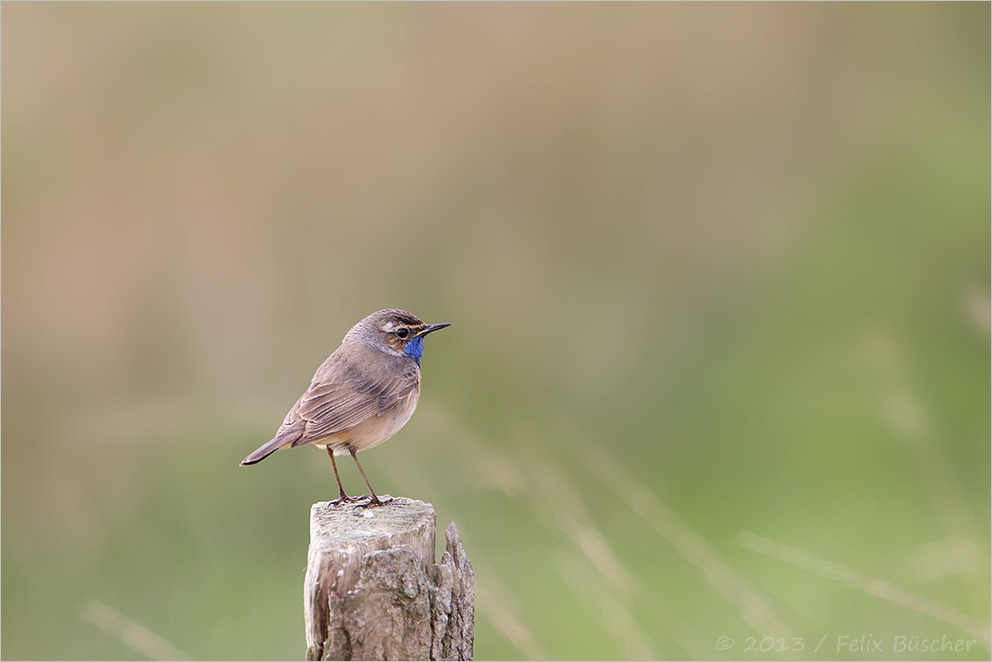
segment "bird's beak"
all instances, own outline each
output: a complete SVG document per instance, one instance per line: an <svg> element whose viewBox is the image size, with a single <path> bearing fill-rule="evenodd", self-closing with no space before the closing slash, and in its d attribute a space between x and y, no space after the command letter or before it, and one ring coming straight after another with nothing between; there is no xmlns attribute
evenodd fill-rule
<svg viewBox="0 0 992 662"><path fill-rule="evenodd" d="M450 326L450 323L442 323L438 324L429 325L416 335L420 336L424 336L435 331L442 329L446 327Z"/></svg>

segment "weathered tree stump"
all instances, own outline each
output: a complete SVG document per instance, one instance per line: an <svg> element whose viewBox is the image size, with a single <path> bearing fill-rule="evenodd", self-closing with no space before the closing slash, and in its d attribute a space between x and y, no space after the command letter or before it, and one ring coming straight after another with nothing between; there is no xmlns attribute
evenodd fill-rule
<svg viewBox="0 0 992 662"><path fill-rule="evenodd" d="M472 660L474 637L474 570L463 549L453 522L445 529L446 549L439 564L435 562L436 514L429 503L396 497L383 507L365 508L321 502L312 505L310 528L311 538L305 584L306 660Z"/></svg>

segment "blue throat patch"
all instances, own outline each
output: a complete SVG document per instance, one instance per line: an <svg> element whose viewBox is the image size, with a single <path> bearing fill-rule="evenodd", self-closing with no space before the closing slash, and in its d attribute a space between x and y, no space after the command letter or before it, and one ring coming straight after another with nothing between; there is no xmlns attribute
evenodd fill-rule
<svg viewBox="0 0 992 662"><path fill-rule="evenodd" d="M423 346L424 336L420 335L411 340L405 349L405 354L416 361L419 365L423 356Z"/></svg>

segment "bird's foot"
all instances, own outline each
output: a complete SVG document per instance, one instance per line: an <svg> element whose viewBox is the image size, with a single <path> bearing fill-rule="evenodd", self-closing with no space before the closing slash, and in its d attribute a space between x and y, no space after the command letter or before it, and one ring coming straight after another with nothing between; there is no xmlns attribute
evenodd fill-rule
<svg viewBox="0 0 992 662"><path fill-rule="evenodd" d="M363 508L383 506L393 501L393 498L389 497L384 497L380 499L378 496L373 494L374 495L366 495L355 500L357 501L367 499L368 501L364 503L357 503L354 508Z"/></svg>
<svg viewBox="0 0 992 662"><path fill-rule="evenodd" d="M365 497L352 497L342 493L339 498L328 502L332 506L337 506L343 503L355 503L362 500Z"/></svg>

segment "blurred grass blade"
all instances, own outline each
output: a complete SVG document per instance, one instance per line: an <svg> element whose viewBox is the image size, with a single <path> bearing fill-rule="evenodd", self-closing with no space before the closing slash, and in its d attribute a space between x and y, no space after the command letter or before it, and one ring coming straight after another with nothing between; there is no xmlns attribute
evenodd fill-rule
<svg viewBox="0 0 992 662"><path fill-rule="evenodd" d="M558 563L558 571L568 585L587 606L599 615L601 623L617 643L627 659L638 660L658 659L650 640L640 629L632 610L602 575L593 571L575 551L569 550Z"/></svg>
<svg viewBox="0 0 992 662"><path fill-rule="evenodd" d="M82 618L88 621L117 638L138 652L154 660L190 660L190 657L172 645L163 638L144 626L127 618L109 606L94 600L90 600L83 612Z"/></svg>
<svg viewBox="0 0 992 662"><path fill-rule="evenodd" d="M523 612L514 597L499 580L494 570L477 560L473 560L476 575L475 592L477 609L484 612L495 629L530 660L546 660L551 658L540 645L529 628L518 615Z"/></svg>
<svg viewBox="0 0 992 662"><path fill-rule="evenodd" d="M631 510L646 520L688 562L699 570L705 579L725 597L737 604L745 620L765 635L775 639L792 636L791 630L773 611L770 605L740 573L716 552L706 540L685 523L680 516L650 489L631 475L618 463L593 445L585 442L583 449L576 454L585 464L588 471L622 499ZM572 444L579 444L579 436L574 434L569 437Z"/></svg>
<svg viewBox="0 0 992 662"><path fill-rule="evenodd" d="M865 575L839 563L820 558L810 553L763 537L745 530L738 539L741 546L761 554L784 562L822 577L834 580L863 591L869 595L885 600L911 611L928 616L953 626L979 640L986 649L990 649L992 642L989 625L950 606L912 593L891 583Z"/></svg>

